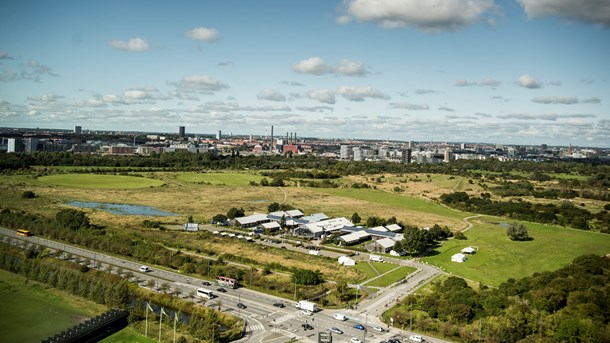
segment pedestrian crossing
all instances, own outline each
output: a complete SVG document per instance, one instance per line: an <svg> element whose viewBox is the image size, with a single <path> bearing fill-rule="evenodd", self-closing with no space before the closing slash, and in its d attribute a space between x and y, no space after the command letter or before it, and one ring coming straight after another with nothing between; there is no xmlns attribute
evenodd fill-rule
<svg viewBox="0 0 610 343"><path fill-rule="evenodd" d="M261 324L257 324L259 325L251 325L247 328L249 328L249 331L253 332L257 330L264 330L264 326Z"/></svg>

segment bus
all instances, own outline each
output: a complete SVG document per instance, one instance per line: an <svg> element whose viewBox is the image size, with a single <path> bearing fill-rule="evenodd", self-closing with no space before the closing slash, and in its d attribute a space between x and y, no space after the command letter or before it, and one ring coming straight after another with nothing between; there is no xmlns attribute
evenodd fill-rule
<svg viewBox="0 0 610 343"><path fill-rule="evenodd" d="M20 229L16 231L16 234L22 236L28 237L32 235L31 234L28 230L22 229Z"/></svg>
<svg viewBox="0 0 610 343"><path fill-rule="evenodd" d="M197 291L197 295L204 298L209 299L215 298L214 297L213 291L202 288L198 288Z"/></svg>
<svg viewBox="0 0 610 343"><path fill-rule="evenodd" d="M222 276L218 276L216 280L216 284L221 287L229 288L233 289L236 287L237 283L237 282L235 279L227 277Z"/></svg>

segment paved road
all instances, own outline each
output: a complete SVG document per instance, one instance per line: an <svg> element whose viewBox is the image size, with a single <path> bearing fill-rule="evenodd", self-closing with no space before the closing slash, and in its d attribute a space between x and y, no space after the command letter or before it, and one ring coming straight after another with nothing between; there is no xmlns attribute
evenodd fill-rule
<svg viewBox="0 0 610 343"><path fill-rule="evenodd" d="M220 307L221 311L228 312L247 321L247 335L239 342L285 342L289 337L304 342L317 342L318 331L326 331L332 327L339 327L345 334L333 336L333 342L348 342L351 337L358 337L366 342L377 341L394 337L404 339L413 333L393 328L380 333L372 330L373 326L381 324L377 317L395 301L406 296L438 274L438 270L428 265L413 260L389 259L388 263L414 266L418 271L405 282L386 289L363 301L356 310L323 310L309 317L294 307L294 302L243 288L229 290L225 293L215 292L216 298L206 301L198 297L193 298L196 289L201 287L215 290L216 286L203 286L203 280L171 271L152 267L150 272L139 272L141 263L37 237L24 237L16 236L14 231L0 228L0 234L5 236L4 241L24 247L34 244L47 247L56 251L63 251L61 255L65 258L71 254L79 257L81 261L88 258L90 266L115 273L121 268L123 277L128 278L130 282L136 282L142 287L151 288L158 291L165 286L170 287L167 291L186 299L212 307ZM350 319L344 322L333 319L332 315L340 312L345 313ZM364 325L369 329L363 332L352 327L357 323ZM305 331L301 325L307 323L315 328ZM247 306L243 310L236 306L239 301ZM280 302L286 305L283 309L272 304ZM430 343L443 341L426 338Z"/></svg>

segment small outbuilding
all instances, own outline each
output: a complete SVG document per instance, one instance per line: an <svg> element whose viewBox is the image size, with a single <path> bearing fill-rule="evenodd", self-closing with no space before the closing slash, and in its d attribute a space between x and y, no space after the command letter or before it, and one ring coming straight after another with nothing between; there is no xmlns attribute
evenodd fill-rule
<svg viewBox="0 0 610 343"><path fill-rule="evenodd" d="M461 253L466 254L472 254L476 253L476 249L472 247L466 247L461 250Z"/></svg>
<svg viewBox="0 0 610 343"><path fill-rule="evenodd" d="M454 262L462 263L466 261L467 258L466 255L465 255L461 253L457 253L459 254L455 254L451 257L451 261Z"/></svg>
<svg viewBox="0 0 610 343"><path fill-rule="evenodd" d="M338 258L339 265L340 264L341 264L345 266L353 266L357 263L353 259L347 256L342 256Z"/></svg>

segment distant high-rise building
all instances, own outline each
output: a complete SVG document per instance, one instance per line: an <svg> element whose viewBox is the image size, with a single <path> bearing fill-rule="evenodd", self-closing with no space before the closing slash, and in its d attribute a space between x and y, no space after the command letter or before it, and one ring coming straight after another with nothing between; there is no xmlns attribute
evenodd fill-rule
<svg viewBox="0 0 610 343"><path fill-rule="evenodd" d="M340 159L345 160L349 160L351 156L350 152L351 152L350 146L348 145L341 145L340 148Z"/></svg>
<svg viewBox="0 0 610 343"><path fill-rule="evenodd" d="M179 129L179 136L183 138L185 137L185 126L180 126Z"/></svg>
<svg viewBox="0 0 610 343"><path fill-rule="evenodd" d="M34 152L38 150L38 139L29 137L24 139L23 140L24 146L24 150L26 153L30 153Z"/></svg>
<svg viewBox="0 0 610 343"><path fill-rule="evenodd" d="M444 158L444 162L449 162L451 159L453 154L449 147L446 147L445 149Z"/></svg>
<svg viewBox="0 0 610 343"><path fill-rule="evenodd" d="M82 132L82 127L80 126L75 126L74 129L74 133L77 134L81 134Z"/></svg>
<svg viewBox="0 0 610 343"><path fill-rule="evenodd" d="M216 135L216 139L220 141L222 139L222 135L221 130L218 130Z"/></svg>
<svg viewBox="0 0 610 343"><path fill-rule="evenodd" d="M353 150L353 160L356 161L361 161L363 160L362 151L360 147L353 147L352 152Z"/></svg>

